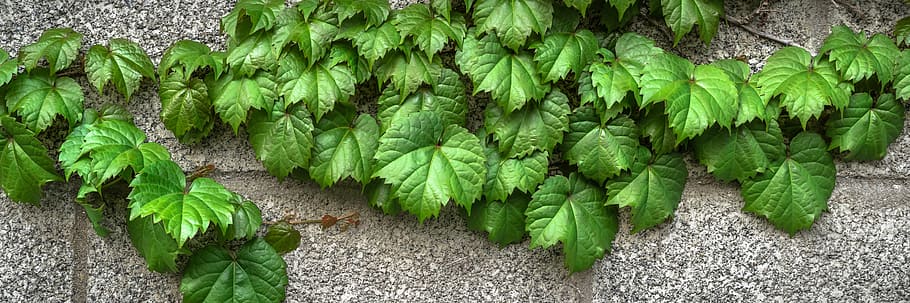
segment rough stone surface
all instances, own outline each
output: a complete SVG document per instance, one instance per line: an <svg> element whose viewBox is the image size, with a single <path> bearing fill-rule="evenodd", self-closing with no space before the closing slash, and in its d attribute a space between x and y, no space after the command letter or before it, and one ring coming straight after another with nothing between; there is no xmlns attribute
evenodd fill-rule
<svg viewBox="0 0 910 303"><path fill-rule="evenodd" d="M212 136L195 146L181 145L158 119L157 85L146 81L127 107L151 140L165 145L185 170L213 162L220 169L213 177L258 203L266 220L274 220L292 211L305 218L359 211L363 224L345 232L313 226L304 227L301 248L285 256L290 269L289 302L433 301L456 302L754 301L910 301L910 233L910 182L910 133L904 132L883 160L863 163L838 163L838 184L829 209L811 230L790 238L762 219L740 211L742 201L735 186L711 182L703 168L689 158L691 179L675 219L656 228L631 236L625 224L611 254L590 272L567 275L559 249L529 251L527 242L501 249L485 240L485 235L467 230L462 217L454 208L446 208L439 218L421 225L411 216L387 216L367 206L357 187L349 183L322 192L312 182L278 181L266 174L251 150L243 128L236 136L229 127L217 125ZM0 195L0 302L179 302L179 275L150 273L128 241L122 209L113 211L107 223L112 233L106 238L96 237L80 208L71 203L77 185L49 185L41 208L13 203ZM225 38L218 32L218 18L228 12L235 1L207 1L119 0L80 1L0 0L0 48L13 52L37 39L45 28L70 27L85 34L84 49L120 36L138 42L157 63L169 44L180 39L193 39L222 50ZM832 26L841 23L870 32L888 32L896 19L910 13L910 8L899 1L748 1L725 1L729 15L740 19L750 15L760 2L770 4L751 24L758 29L817 51ZM699 63L742 56L756 69L780 46L730 25L723 24L709 47L690 34L673 50ZM99 94L81 78L89 107L123 100L110 90ZM657 40L661 47L672 49L664 32L642 19L630 28ZM836 2L861 2L862 19ZM397 8L414 1L392 1Z"/></svg>
<svg viewBox="0 0 910 303"><path fill-rule="evenodd" d="M839 178L827 212L809 231L799 233L792 238L763 219L741 211L743 203L737 187L711 182L689 184L673 220L653 229L629 236L627 220L613 247L613 253L600 262L595 271L595 302L661 302L674 301L689 302L746 301L769 302L824 302L829 301L894 302L910 300L910 232L907 228L910 217L910 182Z"/></svg>
<svg viewBox="0 0 910 303"><path fill-rule="evenodd" d="M4 194L0 194L0 302L68 302L73 294L72 284L74 273L73 243L82 239L73 239L74 214L77 206L71 202L75 188L56 183L46 187L47 195L42 199L40 207L12 202Z"/></svg>

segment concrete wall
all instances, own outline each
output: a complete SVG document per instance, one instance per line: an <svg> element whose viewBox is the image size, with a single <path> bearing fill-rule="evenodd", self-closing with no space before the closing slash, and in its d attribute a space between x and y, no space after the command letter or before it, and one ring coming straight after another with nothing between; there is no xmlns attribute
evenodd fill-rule
<svg viewBox="0 0 910 303"><path fill-rule="evenodd" d="M812 228L791 238L762 219L740 212L742 201L737 187L713 181L702 168L691 164L690 179L675 218L656 228L630 236L627 214L611 254L586 272L567 275L558 249L528 251L528 242L500 249L481 234L466 229L464 219L452 208L445 209L439 218L419 225L413 216L386 216L368 207L355 186L339 186L322 192L311 182L277 181L256 161L244 134L234 136L227 127L216 127L214 135L198 146L180 146L157 118L159 107L155 83L146 83L129 106L138 126L149 134L149 140L166 145L185 170L213 162L220 169L212 176L230 188L256 201L268 221L293 211L310 218L359 210L364 224L346 232L304 227L301 249L285 256L289 266L288 302L438 301L545 302L712 301L910 301L910 137L904 132L883 161L863 163L838 163L838 181L827 211ZM73 203L76 185L52 184L41 207L15 204L0 195L0 302L179 302L179 276L150 273L128 242L122 209L107 223L113 230L106 239L95 236L81 209ZM78 1L0 0L0 47L12 52L35 40L46 27L71 27L85 34L85 45L107 42L110 38L123 37L139 42L157 62L169 43L184 38L199 40L217 48L223 45L217 22L234 4L216 0L100 0ZM752 24L759 29L817 50L832 25L843 23L872 32L889 31L894 21L910 12L899 0L860 1L862 18L830 0L770 1L767 13ZM758 67L779 45L757 37L724 23L710 48L689 36L676 51L699 62L743 55ZM761 1L726 1L730 16L746 17ZM89 105L120 101L118 96L100 96L82 80ZM632 27L667 46L666 36L645 21Z"/></svg>

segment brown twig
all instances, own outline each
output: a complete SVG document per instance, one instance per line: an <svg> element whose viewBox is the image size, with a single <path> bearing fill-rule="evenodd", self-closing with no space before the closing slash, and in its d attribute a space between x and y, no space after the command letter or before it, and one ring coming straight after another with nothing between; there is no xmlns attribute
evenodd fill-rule
<svg viewBox="0 0 910 303"><path fill-rule="evenodd" d="M852 4L847 2L847 0L832 0L832 3L836 6L842 6L846 7L848 11L855 15L860 19L865 19L865 14L859 8Z"/></svg>
<svg viewBox="0 0 910 303"><path fill-rule="evenodd" d="M339 222L343 223L340 228L344 231L351 225L356 226L360 224L360 215L358 211L353 211L338 217L326 214L320 219L300 219L295 216L297 215L289 215L278 221L267 221L262 223L266 225L272 225L283 222L293 225L314 224L321 224L323 229L326 229L335 225Z"/></svg>
<svg viewBox="0 0 910 303"><path fill-rule="evenodd" d="M727 22L741 28L746 31L754 35L758 36L762 38L776 42L783 45L790 46L798 47L808 51L813 52L804 47L790 40L781 38L776 36L759 31L752 27L733 17L727 16L726 15L722 18Z"/></svg>
<svg viewBox="0 0 910 303"><path fill-rule="evenodd" d="M768 0L762 0L759 4L748 16L743 19L743 24L748 24L752 22L757 15L761 13L768 4Z"/></svg>

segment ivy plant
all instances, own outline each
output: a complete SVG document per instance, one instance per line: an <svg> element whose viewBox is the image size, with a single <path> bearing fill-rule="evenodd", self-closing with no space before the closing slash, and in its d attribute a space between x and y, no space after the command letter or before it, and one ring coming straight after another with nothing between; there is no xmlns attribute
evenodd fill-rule
<svg viewBox="0 0 910 303"><path fill-rule="evenodd" d="M856 32L845 26L835 26L816 55L797 47L780 48L759 71L743 61L729 59L700 64L659 48L646 36L622 31L641 10L665 21L675 46L695 29L700 40L710 44L724 15L722 0L505 0L429 1L394 11L385 0L303 0L288 6L277 0L240 0L220 22L227 48L219 51L194 40L175 41L163 54L157 69L139 43L117 38L82 52L82 35L70 29L50 29L13 57L0 49L0 186L12 201L39 204L45 183L82 182L76 197L99 236L108 234L108 208L120 206L112 186L126 187L127 232L133 245L154 272L183 272L180 288L186 302L282 302L289 279L282 256L299 246L300 232L286 224L266 224L257 205L206 176L207 168L187 174L161 144L149 141L130 113L116 103L87 109L80 76L102 94L117 92L129 101L146 81L157 81L161 122L184 144L204 141L219 122L228 125L236 135L245 132L258 159L276 179L308 177L324 188L351 180L360 184L371 205L389 214L408 212L421 222L437 216L451 202L461 209L470 229L485 232L499 246L528 241L531 248L561 245L569 271L584 271L609 252L620 228L620 213L628 210L632 234L671 222L689 175L684 153L691 152L716 180L740 184L745 211L760 216L790 236L810 228L827 208L837 175L834 160L867 161L882 159L905 126L905 102L910 96L909 21L897 21L893 40L884 34ZM68 131L57 152L58 170L42 137L64 128ZM262 238L261 226L270 225Z"/></svg>

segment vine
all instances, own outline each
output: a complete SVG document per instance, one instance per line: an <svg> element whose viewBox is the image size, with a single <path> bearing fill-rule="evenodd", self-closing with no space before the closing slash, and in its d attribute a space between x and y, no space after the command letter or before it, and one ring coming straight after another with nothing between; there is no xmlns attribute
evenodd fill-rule
<svg viewBox="0 0 910 303"><path fill-rule="evenodd" d="M422 221L434 217L451 201L464 209L470 229L488 232L490 240L504 246L530 237L531 248L562 244L569 271L587 270L612 247L622 209L629 208L633 233L659 225L674 215L689 174L681 153L689 149L716 179L741 184L745 210L761 216L791 235L809 228L827 207L836 176L832 150L847 160L880 160L904 127L904 102L910 97L910 51L898 48L908 43L910 17L897 21L893 40L884 34L868 35L836 25L816 56L801 47L784 47L773 54L759 73L742 61L725 60L699 65L659 48L645 36L619 31L642 10L667 22L675 45L694 28L705 43L712 41L720 21L725 19L722 0L608 1L484 0L457 2L434 0L393 11L385 0L303 0L287 8L282 0L241 0L220 22L228 40L224 53L196 41L176 41L164 54L157 70L140 46L122 38L92 47L81 57L82 35L70 29L50 29L12 58L0 52L0 188L14 201L39 204L43 184L79 178L82 183L76 198L100 236L108 234L103 222L109 186L128 186L129 232L133 244L152 271L179 271L178 258L188 254L180 289L186 301L283 301L288 280L282 255L298 247L301 235L291 224L319 224L347 229L360 221L357 213L306 220L292 218L270 223L264 238L256 235L264 221L256 205L204 175L214 167L205 167L187 176L164 147L151 141L133 124L131 113L116 105L85 109L83 90L72 77L84 75L99 93L111 86L128 101L144 79L158 80L162 123L182 142L190 145L206 138L218 120L248 134L258 160L277 178L306 175L324 188L349 177L362 184L370 204L388 213L409 212ZM53 126L59 115L70 130L59 149L60 173L37 136ZM482 128L468 129L474 102L483 107ZM377 100L357 100L355 91L379 89ZM193 238L212 245L195 250L186 244ZM216 279L226 271L235 274L232 281Z"/></svg>

